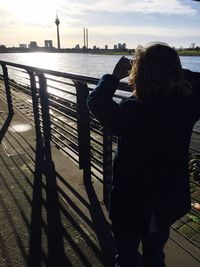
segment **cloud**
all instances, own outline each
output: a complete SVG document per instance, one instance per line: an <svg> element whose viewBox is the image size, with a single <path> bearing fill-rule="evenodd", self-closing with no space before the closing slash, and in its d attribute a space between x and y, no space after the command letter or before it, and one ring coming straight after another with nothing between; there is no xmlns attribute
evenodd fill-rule
<svg viewBox="0 0 200 267"><path fill-rule="evenodd" d="M166 36L164 37L180 37L199 36L199 29L197 28L184 28L178 27L180 28L168 27L152 27L154 26L148 27L131 27L125 26L127 27L111 26L104 26L103 28L99 26L100 27L90 27L90 32L95 34L96 35L98 34L106 36L120 36L128 34L137 35L148 35L160 37Z"/></svg>
<svg viewBox="0 0 200 267"><path fill-rule="evenodd" d="M96 12L123 13L132 13L155 14L178 15L194 15L198 13L196 9L195 9L190 5L184 1L176 0L168 0L164 1L158 0L108 0L110 1L104 0L99 1L87 0L70 0L66 1L62 0L62 4L60 7L65 9L67 12L77 14L79 13Z"/></svg>
<svg viewBox="0 0 200 267"><path fill-rule="evenodd" d="M1 22L7 22L14 19L19 22L26 23L30 22L31 23L40 24L51 23L52 19L56 16L56 12L62 19L62 21L71 26L81 21L82 15L84 16L84 20L87 20L87 16L91 15L94 16L98 13L122 14L126 13L139 14L144 14L147 16L158 14L169 15L187 15L193 16L199 12L191 6L188 1L184 0L121 0L100 0L102 1L86 0L34 0L34 2L25 0L11 1L13 0L0 0L0 8Z"/></svg>

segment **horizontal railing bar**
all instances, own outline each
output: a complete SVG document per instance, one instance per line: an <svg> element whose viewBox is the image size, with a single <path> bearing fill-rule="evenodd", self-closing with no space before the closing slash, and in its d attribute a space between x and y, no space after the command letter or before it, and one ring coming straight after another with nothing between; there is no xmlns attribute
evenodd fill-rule
<svg viewBox="0 0 200 267"><path fill-rule="evenodd" d="M51 88L60 92L68 94L75 96L76 96L76 93L74 93L70 91L59 88L51 85L46 86L49 88Z"/></svg>
<svg viewBox="0 0 200 267"><path fill-rule="evenodd" d="M49 104L50 108L55 109L60 113L60 112L64 114L70 116L59 109L60 107L66 111L66 109L69 113L70 112L74 114L74 117L72 117L73 119L76 118L77 114L76 109L70 108L70 107L66 105L58 104L60 102L56 102L56 100L54 100L51 98L49 98L49 102L50 101L56 105L58 107L54 107L54 106L50 104L50 106Z"/></svg>
<svg viewBox="0 0 200 267"><path fill-rule="evenodd" d="M50 110L54 110L53 111L58 113L64 117L65 117L76 123L77 123L77 121L74 117L70 116L63 112L58 109L54 108L55 107L50 106ZM66 110L66 107L65 108Z"/></svg>
<svg viewBox="0 0 200 267"><path fill-rule="evenodd" d="M73 140L67 137L65 136L67 135L61 134L63 133L57 131L53 126L55 123L53 122L51 122L52 126L51 124L51 130L55 131L56 132L66 140L74 144L74 145L78 145L77 144L73 142ZM72 136L74 139L78 140L78 138L66 129L64 128L65 129L61 129L63 130L68 134ZM43 134L43 130L42 119L39 119L40 125L41 123L41 129ZM62 127L59 125L55 125L60 128ZM66 125L70 127L72 126L68 125ZM54 134L51 135L55 136Z"/></svg>
<svg viewBox="0 0 200 267"><path fill-rule="evenodd" d="M98 83L99 79L87 76L80 75L75 73L57 71L53 70L49 70L32 66L15 63L10 62L2 60L0 60L0 64L3 64L9 66L13 66L15 67L24 69L28 71L32 71L38 73L43 73L59 77L67 78L69 79L88 83L97 85L96 84ZM125 85L127 88L127 83L123 82L121 82L119 86L120 90L124 91L128 91L123 88Z"/></svg>
<svg viewBox="0 0 200 267"><path fill-rule="evenodd" d="M119 101L126 99L128 98L126 96L118 95L120 94L115 94L114 97L115 98L119 99Z"/></svg>
<svg viewBox="0 0 200 267"><path fill-rule="evenodd" d="M57 101L51 98L49 98L49 103L50 101L49 105L51 109L52 104L56 104L55 105L59 106L59 108L62 108L67 110L72 113L74 113L74 115L76 115L76 111L74 109L62 104L61 104Z"/></svg>
<svg viewBox="0 0 200 267"><path fill-rule="evenodd" d="M77 155L78 155L78 144L74 142L70 139L69 140L66 136L65 140L63 141L62 139L59 138L59 137L52 133L52 137L56 137L59 142L61 142L61 141L66 144L65 145L65 147L67 147L75 153L75 150ZM73 148L69 145L71 144L77 148L75 149ZM63 142L65 141L69 142L69 144L65 143L66 142Z"/></svg>
<svg viewBox="0 0 200 267"><path fill-rule="evenodd" d="M53 135L53 137L59 141L63 146L68 148L70 150L75 154L78 156L79 154L77 153L79 152L74 149L68 144L67 144L62 140L57 137L58 136ZM57 146L58 145L57 141L56 143L54 142ZM53 141L53 139L51 140Z"/></svg>
<svg viewBox="0 0 200 267"><path fill-rule="evenodd" d="M100 125L100 123L95 117L91 116L90 115L90 119L92 122L96 122L95 123Z"/></svg>
<svg viewBox="0 0 200 267"><path fill-rule="evenodd" d="M26 70L25 72L23 68L15 67L10 65L6 65L8 66L8 71L11 70L12 70L22 73L26 73L27 74Z"/></svg>
<svg viewBox="0 0 200 267"><path fill-rule="evenodd" d="M77 117L76 112L77 114L76 107L72 108L74 107L71 107L71 105L75 105L76 103L73 102L69 100L69 101L65 99L62 101L66 103L61 104L63 105L61 106L59 103L59 98L60 97L56 97L57 98L58 98L57 100L56 98L55 100L55 95L54 94L52 99L52 95L50 95L50 100L54 101L58 107L61 107L64 109L68 109L68 111L72 112L73 114L74 112Z"/></svg>
<svg viewBox="0 0 200 267"><path fill-rule="evenodd" d="M51 135L55 138L53 139L57 139L59 142L60 143L65 147L67 147L69 150L74 151L72 152L78 156L78 151L74 149L74 148L70 146L71 145L65 142L61 139L55 135ZM58 144L57 141L56 144ZM71 139L70 142L71 144Z"/></svg>
<svg viewBox="0 0 200 267"><path fill-rule="evenodd" d="M55 102L53 103L59 104L59 106L64 108L67 107L63 104L59 103L59 99L60 100L67 103L74 105L76 104L76 103L68 99L63 98L63 97L58 96L54 95L56 94L48 93L50 97L49 100ZM70 110L74 112L76 110L72 109ZM69 106L68 109L70 109ZM56 98L58 99L55 99Z"/></svg>
<svg viewBox="0 0 200 267"><path fill-rule="evenodd" d="M69 86L73 86L74 87L75 86L74 83L65 82L61 80L54 79L49 77L47 77L47 81L48 80L59 83L60 84L68 85Z"/></svg>
<svg viewBox="0 0 200 267"><path fill-rule="evenodd" d="M13 98L17 100L14 101L18 102L16 101L20 101L20 103L23 103L25 107L22 108L25 108L26 107L31 109L32 112L32 104L27 101L26 100L19 97L17 97L14 95L13 94Z"/></svg>
<svg viewBox="0 0 200 267"><path fill-rule="evenodd" d="M17 88L11 84L11 87L15 93L16 92L23 94L22 93L24 94L24 96L31 98L30 93L31 95L31 93L30 89L26 88L21 88L21 89ZM22 89L26 91L29 93L26 93L21 90Z"/></svg>
<svg viewBox="0 0 200 267"><path fill-rule="evenodd" d="M95 84L97 83L99 79L98 79L91 77L84 76L73 73L67 73L53 70L49 70L41 68L35 67L28 65L26 65L4 61L0 60L0 64L3 64L9 66L13 66L19 68L20 68L31 71L38 73L43 73L59 77L68 78L72 80L76 80L82 82L86 82L90 83Z"/></svg>
<svg viewBox="0 0 200 267"><path fill-rule="evenodd" d="M13 80L9 78L9 82L11 86L12 85L14 87L19 87L23 89L24 89L24 86L27 90L26 86L28 86L30 89L30 84L25 84L23 85L19 83L17 83Z"/></svg>
<svg viewBox="0 0 200 267"><path fill-rule="evenodd" d="M11 81L9 78L9 82L12 87L18 89L18 88L25 89L29 89L31 91L30 85L31 84L26 81L19 81L18 83L11 79ZM22 77L23 79L25 78L23 77Z"/></svg>
<svg viewBox="0 0 200 267"><path fill-rule="evenodd" d="M51 129L57 133L65 139L66 139L71 142L77 145L77 144L72 141L72 139L70 139L64 135L64 134L60 132L56 129L53 127L53 126L52 124ZM75 139L78 140L78 138L74 135L68 131L66 130L64 131L68 133L67 134L71 136ZM60 128L58 124L57 126L59 128Z"/></svg>
<svg viewBox="0 0 200 267"><path fill-rule="evenodd" d="M63 121L59 119L55 116L51 114L51 117L57 120L58 120L63 124L65 125L63 126L59 124L54 120L55 121L51 121L52 124L58 126L56 125L60 125L58 127L62 130L66 132L70 130L71 129L72 132L74 132L72 133L77 132L77 128L73 126L67 122L63 122ZM63 127L66 126L67 128ZM69 129L67 129L68 127Z"/></svg>
<svg viewBox="0 0 200 267"><path fill-rule="evenodd" d="M54 125L63 131L68 133L69 134L73 137L77 139L78 137L77 130L76 128L72 128L72 126L66 123L62 123L67 127L68 128L66 128L61 125L55 121L50 122L53 124L51 125ZM74 132L70 131L69 133L69 129L66 129L69 128L72 130L74 130Z"/></svg>
<svg viewBox="0 0 200 267"><path fill-rule="evenodd" d="M8 80L9 78L9 82L15 84L17 86L21 86L19 85L25 86L29 86L31 85L24 82L29 81L30 81L29 77L23 76L17 76L21 78L19 79L23 79L23 81L20 81L16 82L14 79L9 77ZM21 82L25 83L24 84L21 84Z"/></svg>
<svg viewBox="0 0 200 267"><path fill-rule="evenodd" d="M91 117L90 116L90 121L96 125L100 127L102 127L101 123L97 120Z"/></svg>
<svg viewBox="0 0 200 267"><path fill-rule="evenodd" d="M58 144L52 139L52 142L60 149L65 153L77 163L79 163L79 160L77 158L67 151L66 152L66 147L63 148L62 146ZM74 153L76 156L78 155Z"/></svg>
<svg viewBox="0 0 200 267"><path fill-rule="evenodd" d="M51 113L51 117L54 118L59 121L65 125L69 128L75 131L76 132L77 132L77 128L71 125L67 122L62 121L61 119L52 114Z"/></svg>

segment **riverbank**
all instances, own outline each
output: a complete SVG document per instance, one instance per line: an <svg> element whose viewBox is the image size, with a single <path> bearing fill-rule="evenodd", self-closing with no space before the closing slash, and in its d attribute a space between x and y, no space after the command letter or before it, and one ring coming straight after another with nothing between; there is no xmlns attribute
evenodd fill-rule
<svg viewBox="0 0 200 267"><path fill-rule="evenodd" d="M179 56L200 56L200 50L181 50L183 51L178 51Z"/></svg>
<svg viewBox="0 0 200 267"><path fill-rule="evenodd" d="M135 54L135 50L133 49L134 50L120 51L116 51L106 50L108 51L104 50L97 51L91 52L93 51L89 52L93 54L110 55L130 55L134 56ZM187 49L189 50L177 50L179 56L200 56L200 50L191 50Z"/></svg>
<svg viewBox="0 0 200 267"><path fill-rule="evenodd" d="M0 50L0 54L10 53L9 54L15 53L20 54L29 53L35 53L39 52L46 53L55 54L53 53L69 54L73 53L80 54L85 54L104 55L116 55L127 56L129 55L134 56L135 54L135 49L118 50L110 49L89 49L86 51L87 50L77 49L59 49L61 50L55 49L50 49L38 48L33 50L29 49L8 49L1 51ZM182 50L177 50L179 56L200 56L200 48L199 50L195 49L196 50L190 49L184 49Z"/></svg>

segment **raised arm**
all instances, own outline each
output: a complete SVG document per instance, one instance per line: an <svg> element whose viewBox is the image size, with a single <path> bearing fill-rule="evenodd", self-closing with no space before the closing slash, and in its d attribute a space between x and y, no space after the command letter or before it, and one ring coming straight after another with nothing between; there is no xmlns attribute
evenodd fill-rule
<svg viewBox="0 0 200 267"><path fill-rule="evenodd" d="M128 71L130 68L130 61L126 58L122 57L118 62L115 67L112 75L107 74L102 77L99 82L95 90L89 95L88 100L88 106L90 110L95 116L103 125L107 127L113 132L118 135L120 135L123 128L124 119L120 104L116 103L113 99L114 94L119 84L119 80L124 78L128 75Z"/></svg>

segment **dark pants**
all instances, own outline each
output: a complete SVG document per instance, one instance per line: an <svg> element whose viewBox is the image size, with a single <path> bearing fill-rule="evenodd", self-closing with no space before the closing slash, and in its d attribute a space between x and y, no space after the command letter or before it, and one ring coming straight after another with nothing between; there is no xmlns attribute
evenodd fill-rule
<svg viewBox="0 0 200 267"><path fill-rule="evenodd" d="M132 232L134 231L129 231L123 228L115 227L113 225L113 232L116 245L116 251L117 249L116 258L116 263L115 267L136 267L138 263L138 258L139 254L138 252L138 248L140 241L142 242L143 258L143 262L145 267L164 267L166 266L164 262L165 256L163 250L166 243L169 237L169 228L150 234L142 234L142 235Z"/></svg>

